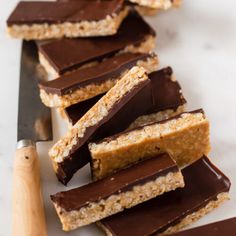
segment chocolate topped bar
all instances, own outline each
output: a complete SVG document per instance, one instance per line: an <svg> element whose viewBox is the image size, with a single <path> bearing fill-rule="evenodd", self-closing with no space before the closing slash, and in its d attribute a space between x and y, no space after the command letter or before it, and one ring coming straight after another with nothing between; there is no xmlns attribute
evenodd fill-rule
<svg viewBox="0 0 236 236"><path fill-rule="evenodd" d="M82 37L88 37L101 36L114 35L117 31L121 23L128 13L130 9L124 4L124 0L112 0L108 1L94 0L82 0L78 1L25 1L19 2L15 9L7 20L8 32L11 37L24 39L27 40L40 40L60 38L67 37L71 38Z"/></svg>
<svg viewBox="0 0 236 236"><path fill-rule="evenodd" d="M67 22L71 22L71 23L83 21L96 21L104 19L108 16L118 13L124 8L124 0L111 0L107 1L95 0L80 0L78 1L70 1L66 2L58 1L31 1L20 1L17 5L15 9L10 16L7 21L7 25L11 26L15 24L40 24L44 23L51 24Z"/></svg>
<svg viewBox="0 0 236 236"><path fill-rule="evenodd" d="M158 60L156 54L128 53L122 53L107 59L98 64L93 66L80 69L67 73L56 79L49 81L43 82L39 84L40 90L40 96L44 104L50 107L59 107L63 108L80 102L96 96L106 92L113 87L118 80L123 76L123 74L136 65L141 66L149 73L156 70L158 64Z"/></svg>
<svg viewBox="0 0 236 236"><path fill-rule="evenodd" d="M81 187L64 192L60 192L51 196L53 202L63 225L63 230L71 230L84 225L89 224L108 216L124 210L125 208L129 208L169 191L174 190L179 187L184 187L183 177L175 162L171 158L168 154L161 154L163 155L156 156L122 170L116 173L111 176L95 182L90 183Z"/></svg>
<svg viewBox="0 0 236 236"><path fill-rule="evenodd" d="M97 65L73 71L73 72L60 76L60 77L50 81L46 81L39 84L40 89L42 89L48 93L60 95L70 94L74 91L89 84L99 84L107 80L115 79L125 71L125 69L130 69L135 65L138 60L146 60L153 55L148 54L134 53L124 53L107 59Z"/></svg>
<svg viewBox="0 0 236 236"><path fill-rule="evenodd" d="M149 78L151 81L151 89L150 93L152 94L152 98L153 102L146 104L143 102L138 105L143 106L147 107L146 113L141 115L146 115L166 110L171 109L175 111L181 106L187 102L183 96L179 83L172 78L173 74L171 67L168 67L149 74ZM95 104L101 97L100 95L93 98L79 103L68 107L65 110L67 116L70 122L74 124L81 118L83 114Z"/></svg>
<svg viewBox="0 0 236 236"><path fill-rule="evenodd" d="M163 176L170 172L178 172L179 170L176 164L170 157L168 154L164 154L157 156L141 162L135 165L122 170L114 174L109 177L103 179L83 186L78 188L63 192L60 192L56 194L51 196L52 201L64 209L68 211L77 210L85 206L88 206L92 202L97 202L102 199L106 199L112 195L132 190L133 186L137 185L142 185L146 182L155 180L158 177Z"/></svg>
<svg viewBox="0 0 236 236"><path fill-rule="evenodd" d="M174 234L172 235L175 236L200 236L198 235L207 236L231 236L235 235L236 229L236 218L231 218L229 219L220 221L205 225L191 229L187 230Z"/></svg>
<svg viewBox="0 0 236 236"><path fill-rule="evenodd" d="M40 45L39 48L40 53L46 61L58 74L62 74L67 71L75 69L87 63L96 61L100 61L106 57L112 56L118 52L123 50L130 46L138 46L142 44L146 40L148 36L155 36L155 32L143 19L143 18L136 13L132 12L128 16L123 22L119 28L118 33L113 36L103 37L86 38L70 39L61 39L44 44ZM46 64L41 61L41 64Z"/></svg>
<svg viewBox="0 0 236 236"><path fill-rule="evenodd" d="M92 107L68 132L65 136L58 141L51 149L49 153L52 159L58 177L61 182L66 183L70 180L74 173L90 161L90 155L87 149L87 143L91 140L96 140L102 137L118 132L127 128L129 124L147 109L146 107L139 106L140 103L144 101L148 104L148 101L152 102L152 98L150 92L150 81L148 78L144 69L139 67L133 67L122 79L117 82L115 86Z"/></svg>
<svg viewBox="0 0 236 236"><path fill-rule="evenodd" d="M102 228L110 235L117 236L127 236L131 235L140 236L147 236L167 232L168 234L174 232L198 219L216 207L226 199L230 188L230 180L219 170L205 157L204 157L182 170L185 182L185 187L163 195L117 214L102 220L101 223Z"/></svg>

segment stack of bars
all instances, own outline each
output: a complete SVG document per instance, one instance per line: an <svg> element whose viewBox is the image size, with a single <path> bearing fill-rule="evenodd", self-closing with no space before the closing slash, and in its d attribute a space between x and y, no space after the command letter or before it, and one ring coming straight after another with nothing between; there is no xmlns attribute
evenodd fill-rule
<svg viewBox="0 0 236 236"><path fill-rule="evenodd" d="M186 111L186 102L179 83L175 78L171 67L158 69L158 57L153 51L155 47L155 32L140 14L153 14L157 11L179 6L180 0L79 0L62 0L51 2L20 2L10 16L7 22L9 34L13 37L36 41L39 53L39 62L48 74L48 81L39 83L40 97L46 106L57 109L59 113L68 123L68 130L65 136L59 139L49 152L57 178L65 186L78 170L90 163L92 181L86 185L67 191L56 193L51 198L65 231L69 231L95 222L107 235L126 236L134 235L140 236L172 234L202 217L229 198L230 180L206 158L210 150L209 123L203 110Z"/></svg>

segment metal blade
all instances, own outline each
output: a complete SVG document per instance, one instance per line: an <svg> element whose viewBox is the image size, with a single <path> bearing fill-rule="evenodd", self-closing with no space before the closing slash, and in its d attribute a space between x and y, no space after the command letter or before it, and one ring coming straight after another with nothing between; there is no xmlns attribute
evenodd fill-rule
<svg viewBox="0 0 236 236"><path fill-rule="evenodd" d="M41 101L39 96L38 81L44 80L46 75L45 72L39 64L38 59L37 48L36 44L32 41L23 41L22 48L21 62L20 77L19 94L18 115L18 130L17 137L18 141L24 139L29 139L35 141L45 141L52 140L52 129L51 112L50 108L43 105Z"/></svg>

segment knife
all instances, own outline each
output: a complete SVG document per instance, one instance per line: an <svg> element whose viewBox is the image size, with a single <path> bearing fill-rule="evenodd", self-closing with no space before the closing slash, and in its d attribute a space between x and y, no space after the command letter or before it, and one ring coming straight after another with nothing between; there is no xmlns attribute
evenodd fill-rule
<svg viewBox="0 0 236 236"><path fill-rule="evenodd" d="M51 113L50 109L44 106L41 101L39 96L38 81L42 80L46 78L45 74L38 61L37 47L34 41L23 41L22 46L19 93L18 116L17 147L15 156L13 172L13 235L22 236L43 236L47 235L45 215L44 210L41 190L39 165L37 152L35 143L38 141L47 141L52 140L52 132Z"/></svg>

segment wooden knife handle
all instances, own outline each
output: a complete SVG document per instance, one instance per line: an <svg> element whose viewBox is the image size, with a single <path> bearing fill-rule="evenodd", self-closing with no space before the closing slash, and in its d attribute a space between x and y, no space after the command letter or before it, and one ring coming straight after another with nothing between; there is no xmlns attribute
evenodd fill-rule
<svg viewBox="0 0 236 236"><path fill-rule="evenodd" d="M31 141L31 145L19 148L16 151L15 159L14 163L13 180L13 236L47 236L45 216L42 197L40 179L39 163L35 145Z"/></svg>

